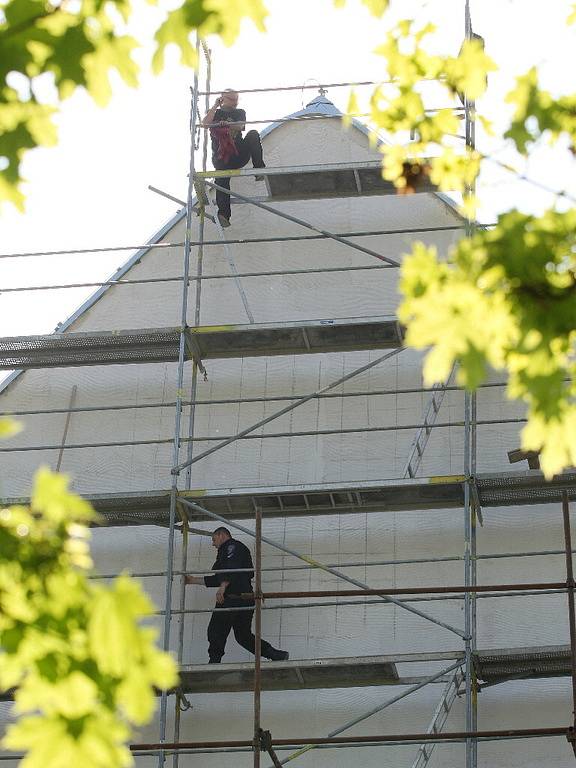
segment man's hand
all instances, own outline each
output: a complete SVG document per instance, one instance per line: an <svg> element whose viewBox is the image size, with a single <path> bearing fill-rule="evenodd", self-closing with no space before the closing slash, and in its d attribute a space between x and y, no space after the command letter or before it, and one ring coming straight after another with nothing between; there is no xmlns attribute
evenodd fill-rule
<svg viewBox="0 0 576 768"><path fill-rule="evenodd" d="M224 595L227 584L222 584L219 588L216 594L216 602L219 606L220 605L224 603Z"/></svg>
<svg viewBox="0 0 576 768"><path fill-rule="evenodd" d="M185 577L185 583L188 585L204 585L204 581L202 577L198 577L187 575Z"/></svg>

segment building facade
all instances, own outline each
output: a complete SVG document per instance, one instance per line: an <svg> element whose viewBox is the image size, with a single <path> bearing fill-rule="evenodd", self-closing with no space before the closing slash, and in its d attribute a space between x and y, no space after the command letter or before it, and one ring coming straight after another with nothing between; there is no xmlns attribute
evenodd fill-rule
<svg viewBox="0 0 576 768"><path fill-rule="evenodd" d="M361 187L349 195L275 199L265 182L239 175L231 189L335 234L387 258L387 262L328 237L314 239L298 224L247 203L234 204L229 240L267 240L223 245L215 225L206 223L202 281L190 282L187 326L194 327L201 350L227 332L228 353L202 356L206 380L199 374L194 393L191 361L185 368L184 407L182 460L194 457L290 404L387 355L387 359L196 462L179 474L179 490L197 503L253 530L253 507L262 505L264 536L315 561L345 567L347 576L375 588L464 585L466 540L464 394L453 387L439 397L437 412L430 415L430 397L422 379L422 354L402 347L397 320L399 263L417 239L446 252L462 233L465 224L450 201L433 191L414 195L364 194ZM9 379L0 394L1 411L42 411L19 417L25 428L1 455L0 492L4 500L27 495L34 469L43 463L70 474L75 491L94 499L108 523L94 530L92 541L97 573L144 572L144 586L163 611L171 479L177 362L143 360L130 364L85 364L31 368ZM466 618L464 597L420 596L398 605L376 597L265 601L262 636L291 653L285 668L298 680L262 694L262 724L277 738L325 736L462 659ZM507 452L518 447L523 410L506 399L501 374L493 371L477 396L475 488L480 490L481 517L475 535L479 585L564 579L562 516L557 494L545 490L539 472L508 461ZM571 713L570 678L551 674L542 659L543 649L568 643L568 617L565 594L484 595L476 601L478 650L511 649L514 659L498 673L477 661L479 730L567 725ZM182 604L181 577L174 577L171 646L195 683L186 695L191 707L180 714L180 741L252 738L251 690L227 691L222 670L198 670L207 660L206 628L215 599L212 590L187 586ZM181 280L109 286L101 290L62 327L61 334L102 334L137 329L179 329ZM266 130L263 140L267 168L347 165L361 169L381 157L357 124L345 131L337 119L282 122ZM449 743L419 755L417 743L313 750L297 759L305 766L395 765L465 766L465 743ZM346 731L343 735L422 733L428 729L454 669ZM159 232L158 243L138 253L116 275L133 281L181 276L186 219L182 210ZM575 758L565 739L479 742L478 766L569 766ZM351 585L270 545L263 544L264 591L335 589ZM209 570L215 557L208 534L216 524L189 511L190 534L175 533L174 569L181 570L185 548L188 570ZM252 766L251 753L181 754L179 766ZM466 695L455 697L442 730L465 730ZM320 95L299 116L335 116L335 107ZM252 659L230 637L224 662L243 665ZM406 467L416 439L424 450L411 479ZM144 729L138 741L158 741L158 721ZM174 696L168 699L167 739L174 734ZM232 274L230 258L237 269L252 323ZM157 765L158 756L137 756L138 766ZM263 662L271 680L284 668ZM433 426L428 437L417 430L426 418ZM198 249L193 247L191 273L196 276ZM238 538L253 548L252 537L240 531ZM199 220L195 218L191 237L198 241ZM323 678L313 671L333 664ZM10 705L2 703L0 713L7 720Z"/></svg>

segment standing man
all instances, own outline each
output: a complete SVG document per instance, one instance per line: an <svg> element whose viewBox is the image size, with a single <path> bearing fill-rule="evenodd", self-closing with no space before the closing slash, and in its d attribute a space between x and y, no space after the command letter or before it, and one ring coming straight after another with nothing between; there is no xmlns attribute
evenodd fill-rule
<svg viewBox="0 0 576 768"><path fill-rule="evenodd" d="M211 576L201 577L186 576L186 583L218 588L216 595L217 608L252 608L252 610L214 611L208 626L209 663L213 664L221 662L228 636L232 629L238 643L251 653L255 653L255 637L251 630L253 614L254 600L243 599L239 596L243 593L252 593L253 563L249 549L241 542L232 538L229 529L220 526L212 533L212 545L218 550L217 558L212 568L215 571L230 571L230 573L217 573ZM261 656L276 661L288 660L289 656L288 652L273 648L268 642L261 640ZM234 572L234 569L251 569L243 572Z"/></svg>
<svg viewBox="0 0 576 768"><path fill-rule="evenodd" d="M231 89L226 89L207 113L202 123L203 127L210 129L213 165L216 170L240 169L251 159L254 168L264 168L262 148L259 133L255 130L250 130L243 138L242 133L245 128L246 114L243 109L238 109L238 93ZM216 195L218 210L218 217L222 227L229 227L231 215L230 196L224 192L217 190ZM230 190L230 177L218 177L215 182L220 186ZM255 180L262 180L262 176L256 176Z"/></svg>

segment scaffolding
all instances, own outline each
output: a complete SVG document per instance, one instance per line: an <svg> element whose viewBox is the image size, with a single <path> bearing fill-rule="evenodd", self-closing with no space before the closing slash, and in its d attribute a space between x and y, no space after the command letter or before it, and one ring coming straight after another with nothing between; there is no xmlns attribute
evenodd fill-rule
<svg viewBox="0 0 576 768"><path fill-rule="evenodd" d="M427 392L431 398L421 421L401 426L256 433L263 426L313 399L353 397L367 392L330 391L403 351L403 330L394 316L387 316L255 324L241 283L245 277L398 268L398 262L356 241L369 235L464 229L470 235L474 225L335 233L271 207L268 202L394 194L393 186L382 179L379 162L338 163L235 171L207 171L207 134L204 129L200 170L196 165L195 146L202 95L207 113L211 91L211 55L204 43L197 42L197 53L202 53L207 75L203 91L196 72L191 95L190 126L191 143L185 227L182 274L173 277L71 284L44 288L125 285L173 281L182 284L179 327L65 333L0 339L0 370L163 362L178 363L172 440L134 440L68 444L65 435L61 445L29 445L9 451L67 450L100 447L171 443L171 486L158 491L94 494L87 496L107 526L159 525L168 528L166 568L164 572L140 572L139 577L165 576L162 643L165 650L171 650L175 623L180 682L177 690L161 693L158 742L131 745L135 755L156 755L161 768L170 755L175 768L181 754L251 752L257 768L265 751L276 767L312 749L412 744L417 751L412 768L427 766L436 743L464 743L466 768L477 768L479 741L562 736L574 743L572 727L552 727L483 731L478 729L478 691L505 681L572 675L576 703L574 605L569 503L576 498L576 472L567 472L546 483L539 471L477 473L477 427L486 424L522 423L523 419L478 419L476 396L464 393L464 420L441 422L437 419L445 392L453 390L451 375L442 387L393 389L368 393L379 396ZM238 440L403 429L416 433L401 478L388 480L201 490L192 489L192 465ZM256 649L255 662L217 666L183 664L185 617L207 611L185 609L185 575L195 572L188 562L188 534L207 532L191 523L216 520L255 539L255 624ZM368 605L385 603L409 612L450 632L459 646L451 651L272 662L261 668L260 647L262 610L307 609L316 605ZM320 562L262 534L262 520L267 518L455 508L463 512L463 553L445 557L334 564ZM309 394L205 401L198 397L198 376L206 374L204 360L353 351L386 350L379 357ZM364 686L401 687L405 690L323 736L279 738L262 728L261 691L354 687ZM476 645L476 605L478 599L537 594L568 594L571 645L481 650ZM537 504L562 504L565 538L565 549L477 555L475 530L485 508ZM267 195L265 201L230 191L231 197L299 225L315 234L274 238L228 239L218 225L218 239L204 238L208 208L217 224L211 196L221 177L257 175L264 177ZM298 270L237 272L232 250L235 244L330 239L374 258L374 266L309 267ZM186 705L185 694L240 692L254 692L254 721L252 739L185 742L180 740L181 714ZM430 684L443 688L426 733L341 737L346 730ZM457 561L463 565L463 585L374 589L343 571L349 566ZM534 557L553 554L566 556L566 581L486 585L477 584L476 564L483 558ZM279 402L280 409L235 434L197 436L195 426L197 408L217 403ZM419 477L418 470L432 430L458 426L464 430L464 460L460 475ZM248 321L243 325L200 326L203 282L218 279L234 279ZM266 592L262 587L262 574L268 571L288 571L318 569L352 585L355 589ZM462 627L430 616L427 605L435 600L459 601L464 609ZM204 248L223 244L231 273L204 275ZM296 566L262 567L262 543L302 561ZM452 705L462 695L465 702L465 729L458 732L443 732ZM475 147L474 104L466 99L463 108L466 146ZM72 399L68 409L26 410L22 414L66 413L115 409L110 405L76 408ZM425 663L437 664L434 674L399 674L398 665ZM188 324L189 286L196 286L193 325ZM175 702L174 730L169 740L167 731L169 699ZM120 409L167 407L165 402L116 406ZM465 36L473 37L468 0L465 4ZM295 599L295 603L263 607L264 599ZM192 364L190 392L184 393L186 364ZM177 533L183 541L180 564L175 563ZM198 240L192 240L193 217L199 216ZM321 603L299 603L299 599L323 598ZM326 603L329 597L346 598L346 602ZM192 274L192 253L196 249L196 274ZM38 254L3 254L2 259ZM276 752L294 752L281 761ZM240 521L254 521L253 529L242 525ZM205 441L210 447L196 451Z"/></svg>

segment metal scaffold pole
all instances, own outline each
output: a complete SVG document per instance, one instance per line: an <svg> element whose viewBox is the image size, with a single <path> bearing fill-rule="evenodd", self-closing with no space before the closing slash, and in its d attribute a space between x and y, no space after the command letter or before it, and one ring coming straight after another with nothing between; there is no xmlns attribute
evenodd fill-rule
<svg viewBox="0 0 576 768"><path fill-rule="evenodd" d="M254 753L254 768L260 768L261 718L261 665L262 589L261 575L262 565L262 508L258 506L255 511L255 590L254 594L255 606L255 644L254 657L254 699L253 703L254 719L253 741Z"/></svg>
<svg viewBox="0 0 576 768"><path fill-rule="evenodd" d="M176 398L172 465L176 466L179 461L181 442L181 430L183 394L184 369L186 358L186 334L188 299L188 280L190 268L192 204L194 190L193 181L195 164L194 149L194 138L196 127L198 103L198 74L196 70L194 77L194 84L191 97L190 124L191 145L190 152L189 178L187 199L186 228L183 261L183 274L178 364L177 373ZM174 550L176 527L175 529L178 489L178 473L173 473L171 486L165 599L165 612L163 630L163 649L167 652L170 648L170 635L172 612L172 590L174 574ZM160 744L165 741L167 722L167 691L161 693L159 737ZM161 750L158 756L158 768L163 768L165 761L165 752ZM198 55L200 44L198 37L195 49Z"/></svg>
<svg viewBox="0 0 576 768"><path fill-rule="evenodd" d="M465 399L464 474L466 478L464 490L465 495L464 514L465 542L464 565L465 585L472 587L476 586L476 543L477 497L475 493L476 459L476 432L477 410L476 395L466 392ZM473 659L473 655L476 649L476 595L472 591L465 595L464 607L465 611L465 723L467 732L477 732L477 685ZM465 134L466 152L475 150L475 103L464 93ZM466 768L476 768L478 739L469 737L466 741ZM473 36L470 4L470 0L465 0L464 16L465 40L472 40ZM468 218L466 225L466 236L471 237L474 232L474 221ZM465 188L465 196L473 196L475 192L475 184Z"/></svg>
<svg viewBox="0 0 576 768"><path fill-rule="evenodd" d="M179 581L179 613L177 652L177 659L179 667L183 664L186 620L186 587L185 574L188 568L188 522L184 508L180 505L179 509L182 515L182 534L181 573ZM195 288L194 327L200 326L203 267L205 224L205 211L201 208L198 229L196 275ZM194 360L192 366L188 428L187 458L192 459L194 447L194 437L198 375L199 364ZM175 698L175 707L173 737L174 742L179 741L182 712L190 708L183 696L177 694ZM205 91L209 91L211 80L211 53L202 39L200 42L206 63ZM207 134L202 131L202 170L206 170L207 162ZM192 467L188 466L185 476L185 487L190 490L192 481ZM196 151L196 128L191 134L191 156ZM173 768L178 768L180 755L177 751L172 758ZM193 203L191 193L189 193L187 207L191 208ZM196 93L196 115L199 122L198 106L199 97ZM205 95L205 112L209 107L209 96ZM187 237L191 238L192 234L187 220ZM198 86L198 78L194 79L194 87Z"/></svg>
<svg viewBox="0 0 576 768"><path fill-rule="evenodd" d="M472 587L472 568L473 506L471 502L470 461L471 450L471 419L470 394L466 391L465 398L464 459L464 473L466 477L464 485L464 578L466 587ZM474 730L472 724L474 720L473 660L472 603L474 597L472 592L466 592L464 602L465 624L465 727L468 732ZM473 768L474 760L473 739L469 738L466 742L466 768Z"/></svg>

